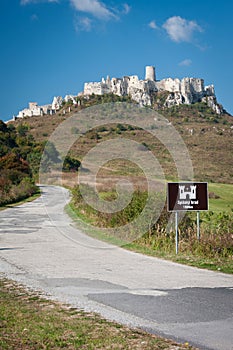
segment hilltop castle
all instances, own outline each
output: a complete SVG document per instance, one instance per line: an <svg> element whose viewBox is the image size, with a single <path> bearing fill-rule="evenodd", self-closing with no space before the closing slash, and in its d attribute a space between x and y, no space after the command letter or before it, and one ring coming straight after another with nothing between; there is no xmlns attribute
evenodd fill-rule
<svg viewBox="0 0 233 350"><path fill-rule="evenodd" d="M84 84L84 91L78 94L78 96L70 95L66 95L64 99L59 96L55 96L52 103L50 105L38 106L38 104L34 102L29 103L29 107L19 112L17 116L12 119L23 118L27 116L38 116L48 114L55 114L62 106L64 102L70 101L76 106L80 101L77 102L77 97L83 97L88 99L91 94L102 95L112 93L121 96L129 96L141 106L151 106L156 107L156 100L160 93L164 93L165 99L159 107L160 108L183 104L192 104L198 102L205 102L215 113L220 114L223 112L223 108L217 102L213 85L204 86L204 80L199 78L189 78L177 79L168 78L161 80L156 80L155 66L145 66L145 80L140 80L137 75L129 76L125 76L121 78L110 78L108 75L106 79L102 78L101 82L90 82Z"/></svg>
<svg viewBox="0 0 233 350"><path fill-rule="evenodd" d="M87 96L93 94L101 95L111 93L121 96L128 95L142 106L152 106L153 97L159 92L168 92L164 105L164 107L170 107L174 105L186 104L190 104L198 102L205 102L218 114L222 113L222 107L217 103L213 84L209 86L204 87L204 80L199 78L183 78L182 80L178 79L167 78L162 80L156 80L155 66L145 66L145 80L140 80L137 75L129 76L125 76L121 78L110 78L108 75L106 79L102 78L102 82L93 82L85 83L82 95Z"/></svg>

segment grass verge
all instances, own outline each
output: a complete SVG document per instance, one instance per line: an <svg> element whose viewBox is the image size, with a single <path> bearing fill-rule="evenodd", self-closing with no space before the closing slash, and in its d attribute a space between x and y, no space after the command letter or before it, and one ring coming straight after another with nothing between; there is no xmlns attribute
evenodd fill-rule
<svg viewBox="0 0 233 350"><path fill-rule="evenodd" d="M15 282L5 279L0 279L0 309L1 321L0 325L1 329L0 349L15 349L19 350L26 349L66 349L70 350L75 349L119 349L174 350L195 349L187 343L183 344L178 344L172 341L153 335L147 333L138 329L131 329L113 322L110 322L93 313L86 313L66 305L44 299L37 293L26 290Z"/></svg>
<svg viewBox="0 0 233 350"><path fill-rule="evenodd" d="M145 245L135 243L131 243L124 246L124 248L132 251L159 258L172 261L178 263L209 270L221 272L229 274L233 274L233 257L225 258L209 258L190 254L186 254L182 252L177 255L175 253L168 253L161 251L155 250L150 246L145 244Z"/></svg>
<svg viewBox="0 0 233 350"><path fill-rule="evenodd" d="M94 227L94 223L86 217L75 208L75 206L72 202L66 206L66 210L67 214L71 217L77 227L84 232L94 238L99 239L108 243L116 245L128 250L155 257L187 265L204 269L208 269L213 271L217 271L230 274L233 274L233 256L225 257L206 257L195 255L190 253L180 252L177 256L175 253L175 243L173 244L174 248L174 252L156 249L146 240L141 239L137 242L128 243L115 237L109 236L105 234L99 229ZM90 227L89 224L93 224Z"/></svg>
<svg viewBox="0 0 233 350"><path fill-rule="evenodd" d="M166 209L163 210L158 221L155 225L150 227L147 233L132 242L128 239L124 240L117 236L110 235L110 230L101 230L101 227L108 228L112 228L116 223L125 224L132 220L132 214L137 215L139 209L143 208L144 192L139 192L136 197L132 200L130 210L117 213L117 216L108 216L97 212L87 205L83 199L78 188L73 190L73 199L67 207L67 212L75 222L78 228L87 234L93 237L134 251L184 264L193 266L231 274L233 273L233 241L232 230L233 226L232 207L232 185L216 184L210 184L210 191L215 195L211 198L212 210L214 205L218 205L218 210L226 209L224 212L216 210L213 212L201 213L200 241L197 240L196 216L192 213L187 214L179 226L179 254L175 255L175 235L172 228L168 233L166 229L167 222L169 218ZM216 193L222 192L220 196ZM101 193L101 195L106 195L106 193Z"/></svg>

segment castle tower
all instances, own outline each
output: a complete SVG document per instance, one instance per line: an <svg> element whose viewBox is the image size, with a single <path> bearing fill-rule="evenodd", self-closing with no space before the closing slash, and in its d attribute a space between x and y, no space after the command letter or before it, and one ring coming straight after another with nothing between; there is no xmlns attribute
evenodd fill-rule
<svg viewBox="0 0 233 350"><path fill-rule="evenodd" d="M153 66L146 66L145 69L145 80L155 81L156 80L155 73L155 67Z"/></svg>
<svg viewBox="0 0 233 350"><path fill-rule="evenodd" d="M109 75L107 75L106 82L107 85L110 86L111 86L111 80Z"/></svg>

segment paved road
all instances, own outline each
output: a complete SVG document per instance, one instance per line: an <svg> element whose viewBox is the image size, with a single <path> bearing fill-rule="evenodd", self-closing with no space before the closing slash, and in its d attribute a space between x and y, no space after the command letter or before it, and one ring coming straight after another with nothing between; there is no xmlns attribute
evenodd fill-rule
<svg viewBox="0 0 233 350"><path fill-rule="evenodd" d="M95 240L83 234L74 227L72 221L63 211L64 203L68 201L68 193L64 188L44 186L43 191L43 196L35 201L0 212L0 255L1 271L11 278L50 295L54 298L84 309L101 313L104 317L133 326L138 326L155 333L167 336L179 341L187 341L203 349L233 350L233 276L192 268L131 252Z"/></svg>

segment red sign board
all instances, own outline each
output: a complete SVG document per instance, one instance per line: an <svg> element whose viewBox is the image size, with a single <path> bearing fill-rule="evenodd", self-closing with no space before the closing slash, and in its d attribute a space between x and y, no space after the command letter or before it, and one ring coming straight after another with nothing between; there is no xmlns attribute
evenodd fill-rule
<svg viewBox="0 0 233 350"><path fill-rule="evenodd" d="M203 211L208 210L208 184L203 182L180 182L178 183L168 183L167 197L168 207L168 211Z"/></svg>

